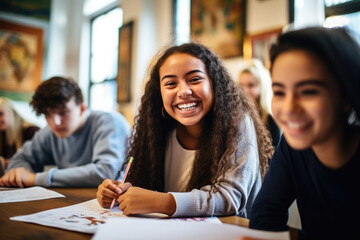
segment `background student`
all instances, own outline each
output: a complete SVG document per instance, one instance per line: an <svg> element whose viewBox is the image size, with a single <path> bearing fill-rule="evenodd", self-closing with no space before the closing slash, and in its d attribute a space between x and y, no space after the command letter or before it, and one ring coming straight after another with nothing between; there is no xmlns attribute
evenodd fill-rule
<svg viewBox="0 0 360 240"><path fill-rule="evenodd" d="M314 27L286 33L280 36L277 43L271 50L271 66L273 96L272 103L272 110L275 121L283 131L283 136L271 162L269 170L265 177L262 187L253 205L251 214L250 227L258 229L278 231L287 229L286 225L289 206L296 198L301 219L302 229L299 233L301 239L359 239L358 229L360 212L360 205L358 199L355 195L358 188L358 171L360 167L360 129L359 125L360 107L360 49L358 45L344 29L328 29L320 27Z"/></svg>
<svg viewBox="0 0 360 240"><path fill-rule="evenodd" d="M0 97L0 158L3 170L4 170L7 166L11 157L22 147L24 142L31 139L35 133L40 128L24 120L14 107L10 99Z"/></svg>
<svg viewBox="0 0 360 240"><path fill-rule="evenodd" d="M30 103L38 115L44 113L48 126L40 130L34 137L31 142L26 143L23 147L11 160L6 173L0 180L0 186L15 187L27 187L35 185L57 187L70 187L74 186L89 187L97 186L105 179L115 177L117 171L121 166L124 160L125 150L130 127L128 123L120 113L109 113L97 111L88 111L83 101L81 90L73 80L61 77L53 77L39 85ZM43 172L45 165L56 165L57 168L52 168L48 171Z"/></svg>
<svg viewBox="0 0 360 240"><path fill-rule="evenodd" d="M269 74L267 70L259 60L255 59L246 62L244 68L239 72L238 82L240 86L251 98L254 102L258 110L261 119L266 126L270 132L272 140L273 146L276 147L280 139L280 130L274 121L270 113L271 89L271 79Z"/></svg>
<svg viewBox="0 0 360 240"><path fill-rule="evenodd" d="M271 156L273 149L265 127L257 116L253 105L237 87L222 65L219 58L207 48L199 44L191 43L168 48L153 66L149 80L146 85L132 135L127 160L131 155L134 159L126 183L117 188L117 181L105 180L98 188L97 198L102 207L109 207L113 199L116 198L120 208L126 215L131 214L157 212L167 214L174 217L183 216L205 216L238 215L247 217L252 203L261 185L262 180L261 175L266 172L268 160Z"/></svg>

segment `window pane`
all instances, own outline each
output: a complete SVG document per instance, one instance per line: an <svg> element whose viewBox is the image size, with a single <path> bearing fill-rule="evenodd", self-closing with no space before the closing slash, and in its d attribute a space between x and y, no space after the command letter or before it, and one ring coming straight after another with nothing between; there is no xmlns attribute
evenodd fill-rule
<svg viewBox="0 0 360 240"><path fill-rule="evenodd" d="M117 72L118 28L122 25L123 13L121 8L117 8L94 19L91 28L92 32L91 45L91 82L100 82L107 79L115 79Z"/></svg>
<svg viewBox="0 0 360 240"><path fill-rule="evenodd" d="M116 87L116 81L107 81L105 82L93 85L90 90L90 100L91 106L89 107L93 110L110 111L117 111L116 94L117 85Z"/></svg>
<svg viewBox="0 0 360 240"><path fill-rule="evenodd" d="M353 36L358 42L360 45L360 12L356 12L354 13L334 16L326 18L325 21L324 26L327 27L335 27L339 26L342 27L346 27L352 31L353 35Z"/></svg>
<svg viewBox="0 0 360 240"><path fill-rule="evenodd" d="M353 0L325 0L325 6L328 7L339 4L352 1Z"/></svg>
<svg viewBox="0 0 360 240"><path fill-rule="evenodd" d="M176 38L174 43L179 44L185 43L190 41L190 0L177 0L176 3L176 8L175 6L176 11L174 15L175 17L175 34Z"/></svg>

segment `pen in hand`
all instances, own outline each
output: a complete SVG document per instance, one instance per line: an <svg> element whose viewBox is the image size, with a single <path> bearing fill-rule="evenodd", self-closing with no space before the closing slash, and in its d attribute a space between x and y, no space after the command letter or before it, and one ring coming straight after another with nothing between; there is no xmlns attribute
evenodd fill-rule
<svg viewBox="0 0 360 240"><path fill-rule="evenodd" d="M130 167L133 160L133 157L131 157L128 164L126 169L124 175L120 184L123 184L125 182L126 178L128 172ZM115 197L112 202L110 208L110 212L113 207L115 203L116 199Z"/></svg>

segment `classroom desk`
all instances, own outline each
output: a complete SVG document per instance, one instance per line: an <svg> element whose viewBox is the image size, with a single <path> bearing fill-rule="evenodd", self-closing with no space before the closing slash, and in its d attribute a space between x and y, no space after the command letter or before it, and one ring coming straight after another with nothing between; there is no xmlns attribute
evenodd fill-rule
<svg viewBox="0 0 360 240"><path fill-rule="evenodd" d="M82 239L91 239L93 235L61 229L43 226L35 224L10 220L9 217L36 213L41 211L68 206L90 200L95 198L97 189L95 188L49 188L66 196L65 198L57 198L32 201L9 203L0 203L0 239L5 239L9 240L16 239L35 239L39 240L46 239L69 239L73 240ZM247 219L235 216L219 217L219 219L224 223L233 224L248 227L249 221Z"/></svg>

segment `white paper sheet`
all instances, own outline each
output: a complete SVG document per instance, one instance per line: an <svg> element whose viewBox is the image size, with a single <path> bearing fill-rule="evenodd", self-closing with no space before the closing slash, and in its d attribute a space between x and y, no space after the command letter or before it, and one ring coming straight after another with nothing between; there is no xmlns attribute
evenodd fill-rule
<svg viewBox="0 0 360 240"><path fill-rule="evenodd" d="M101 207L95 198L89 201L82 203L62 208L58 208L29 215L19 216L9 218L12 220L28 222L34 223L42 225L60 228L87 233L95 233L99 226L105 223L111 218L117 219L122 218L127 218L116 206L110 211ZM215 218L186 218L176 219L178 218L162 220L161 221L195 222L210 223L222 223L218 218L214 217ZM158 218L165 215L153 214L149 214L147 215L137 215L144 217L156 217L159 222L161 220ZM138 218L132 217L130 217L136 219Z"/></svg>
<svg viewBox="0 0 360 240"><path fill-rule="evenodd" d="M42 187L37 186L37 187L24 188L20 189L19 188L12 190L4 191L0 191L0 203L17 202L29 201L46 199L53 198L61 197L65 197L65 196L61 194L51 190L46 189Z"/></svg>
<svg viewBox="0 0 360 240"><path fill-rule="evenodd" d="M150 219L143 219L123 218L121 219L111 219L101 226L92 239L94 240L137 239L145 239L149 240L153 239L160 240L166 240L170 239L175 240L181 240L185 239L189 240L193 239L222 240L237 240L244 239L241 237L251 237L268 240L272 239L283 240L290 240L289 232L273 232L254 230L247 228L229 224L215 224L209 223L201 224L193 222L159 220L155 221Z"/></svg>

